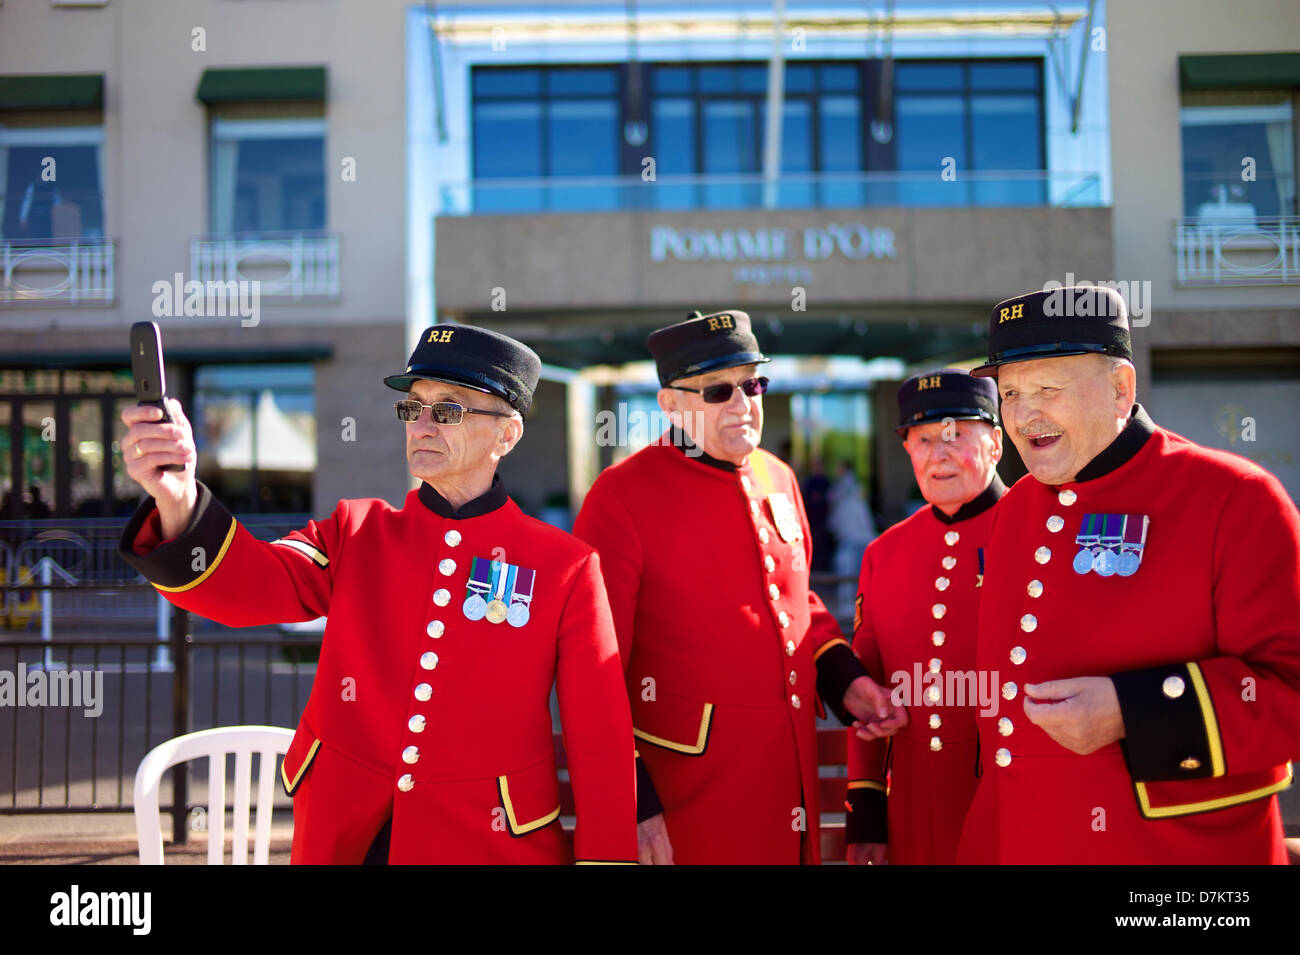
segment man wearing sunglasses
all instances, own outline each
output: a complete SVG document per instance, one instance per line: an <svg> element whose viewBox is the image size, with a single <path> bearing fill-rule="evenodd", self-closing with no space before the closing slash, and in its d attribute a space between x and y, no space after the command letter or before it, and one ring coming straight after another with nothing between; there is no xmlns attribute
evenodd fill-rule
<svg viewBox="0 0 1300 955"><path fill-rule="evenodd" d="M191 429L178 403L170 402L174 424L160 424L157 409L140 406L123 411L129 431L121 443L130 474L150 495L127 526L120 547L122 555L175 604L233 627L329 617L313 690L283 763L283 785L294 800L293 863L513 863L636 862L633 733L613 625L595 553L580 540L522 514L496 475L497 463L520 441L541 368L534 352L499 333L468 326L436 325L424 332L404 371L383 380L405 396L394 405L405 426L408 469L420 482L398 510L378 499L340 501L332 516L270 543L257 541L194 477L196 457ZM577 820L573 854L561 823L549 701L553 684L557 690ZM182 472L161 471L170 462L185 465Z"/></svg>
<svg viewBox="0 0 1300 955"><path fill-rule="evenodd" d="M647 341L662 385L657 398L674 426L654 443L599 475L575 523L575 534L597 547L610 597L638 744L638 833L642 863L791 864L820 861L816 719L821 697L846 722L861 720L868 734L888 735L906 723L906 716L869 677L819 598L810 590L811 539L797 482L787 465L759 448L767 379L756 372L765 362L745 313L733 310L692 319L654 332Z"/></svg>

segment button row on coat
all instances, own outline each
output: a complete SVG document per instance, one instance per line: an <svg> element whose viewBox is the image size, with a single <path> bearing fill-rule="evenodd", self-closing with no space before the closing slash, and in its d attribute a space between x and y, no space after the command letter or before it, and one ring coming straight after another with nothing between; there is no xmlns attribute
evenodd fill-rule
<svg viewBox="0 0 1300 955"><path fill-rule="evenodd" d="M428 622L425 633L431 638L440 639L445 632L445 623L436 619ZM430 671L436 668L439 660L438 655L432 651L425 651L420 658L421 669ZM428 702L433 694L432 686L425 681L415 687L414 696L417 701ZM416 745L409 745L403 749L401 756L403 762L409 765L415 764L421 756ZM422 733L426 727L426 718L421 714L414 714L408 721L408 729L413 733ZM443 576L451 576L457 569L457 562L452 557L439 560L438 569ZM400 776L397 782L398 790L409 793L415 786L412 774L407 773ZM450 592L443 587L433 593L433 602L441 608L450 602ZM449 547L457 547L463 538L459 531L452 529L445 532L444 541Z"/></svg>

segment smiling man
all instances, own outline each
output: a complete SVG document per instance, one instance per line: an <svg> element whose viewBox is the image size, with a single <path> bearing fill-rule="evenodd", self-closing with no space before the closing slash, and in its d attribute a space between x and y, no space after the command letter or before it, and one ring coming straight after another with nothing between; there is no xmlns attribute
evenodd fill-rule
<svg viewBox="0 0 1300 955"><path fill-rule="evenodd" d="M1125 302L1110 289L1087 286L1030 293L995 305L991 316L989 361L972 374L997 378L1003 423L1031 474L1011 488L995 510L979 617L977 665L1003 674L1001 713L979 719L983 775L963 830L958 861L992 863L1285 863L1286 856L1276 794L1291 782L1290 760L1300 752L1300 518L1278 479L1243 457L1201 447L1156 425L1138 403Z"/></svg>
<svg viewBox="0 0 1300 955"><path fill-rule="evenodd" d="M889 744L848 732L847 860L855 864L953 864L962 823L976 788L978 679L958 684L944 674L974 674L977 617L985 549L996 503L1006 490L995 469L1002 455L1002 433L997 424L997 395L994 383L952 368L913 375L898 389L899 433L910 459L919 490L929 505L886 531L866 549L861 567L852 646L875 680L892 685L900 672L907 678L896 685L916 687L904 702L912 705L908 724ZM961 698L945 693L945 686L961 687Z"/></svg>
<svg viewBox="0 0 1300 955"><path fill-rule="evenodd" d="M595 552L571 536L522 514L496 476L497 463L520 441L540 371L540 359L524 345L489 330L454 324L427 328L403 372L383 379L405 397L394 405L405 428L408 469L420 482L399 510L377 499L340 501L332 516L270 543L257 541L194 477L196 456L191 429L178 402L169 402L175 424L161 424L156 407L127 407L122 448L130 474L149 494L123 533L121 554L175 604L232 627L329 617L312 692L283 763L283 782L294 803L293 863L563 863L573 858L562 828L549 699L557 689L577 818L574 846L579 862L635 862L633 732L612 622ZM185 465L180 473L160 470L170 463Z"/></svg>
<svg viewBox="0 0 1300 955"><path fill-rule="evenodd" d="M657 399L674 424L659 440L602 473L585 499L574 533L597 547L610 597L638 742L638 828L642 863L793 864L820 860L816 711L821 697L844 721L867 720L870 734L888 735L906 722L906 714L869 678L809 582L812 544L797 482L788 466L760 448L766 380L757 370L765 362L745 313L733 310L692 319L651 333L647 343L662 385Z"/></svg>

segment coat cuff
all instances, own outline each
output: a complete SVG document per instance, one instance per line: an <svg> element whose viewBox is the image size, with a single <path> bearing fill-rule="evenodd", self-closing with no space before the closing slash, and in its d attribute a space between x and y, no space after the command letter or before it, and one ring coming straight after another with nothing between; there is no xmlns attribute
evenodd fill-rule
<svg viewBox="0 0 1300 955"><path fill-rule="evenodd" d="M817 672L817 692L825 704L845 726L851 725L855 719L843 706L844 696L852 682L862 676L869 675L847 641L841 638L836 638L822 645L814 655Z"/></svg>
<svg viewBox="0 0 1300 955"><path fill-rule="evenodd" d="M1112 674L1126 734L1120 744L1131 776L1135 781L1162 781L1217 777L1225 774L1225 763L1216 714L1200 668L1196 663L1179 663Z"/></svg>
<svg viewBox="0 0 1300 955"><path fill-rule="evenodd" d="M849 781L846 802L846 840L847 844L864 843L888 843L887 815L887 796L884 783L868 780Z"/></svg>
<svg viewBox="0 0 1300 955"><path fill-rule="evenodd" d="M637 754L635 760L637 796L637 824L663 812L662 804L648 772L639 754Z"/></svg>
<svg viewBox="0 0 1300 955"><path fill-rule="evenodd" d="M184 591L196 586L213 573L225 558L238 526L234 517L212 494L202 482L198 482L196 503L187 527L174 539L162 542L155 501L150 497L142 501L124 530L119 542L118 551L123 560L139 572L159 590L167 592Z"/></svg>

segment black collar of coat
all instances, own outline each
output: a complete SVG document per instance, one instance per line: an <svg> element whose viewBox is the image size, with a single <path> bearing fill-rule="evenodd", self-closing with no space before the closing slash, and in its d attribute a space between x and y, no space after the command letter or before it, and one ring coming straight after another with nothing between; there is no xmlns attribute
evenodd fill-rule
<svg viewBox="0 0 1300 955"><path fill-rule="evenodd" d="M991 482L979 495L963 504L953 515L949 516L936 506L931 505L932 512L939 521L945 524L955 524L977 516L992 507L1007 490L999 475L995 471Z"/></svg>
<svg viewBox="0 0 1300 955"><path fill-rule="evenodd" d="M440 517L456 520L462 520L487 514L503 506L508 501L508 495L499 475L494 475L490 489L478 497L467 502L459 508L453 508L449 502L427 482L422 482L418 492L419 500L428 508Z"/></svg>
<svg viewBox="0 0 1300 955"><path fill-rule="evenodd" d="M690 459L724 471L735 472L739 469L735 464L711 456L695 445L688 435L675 425L669 430L669 440L673 447L677 448Z"/></svg>
<svg viewBox="0 0 1300 955"><path fill-rule="evenodd" d="M1110 444L1079 471L1073 483L1090 481L1111 473L1132 459L1141 449L1154 432L1155 424L1140 404L1135 403L1125 428Z"/></svg>

